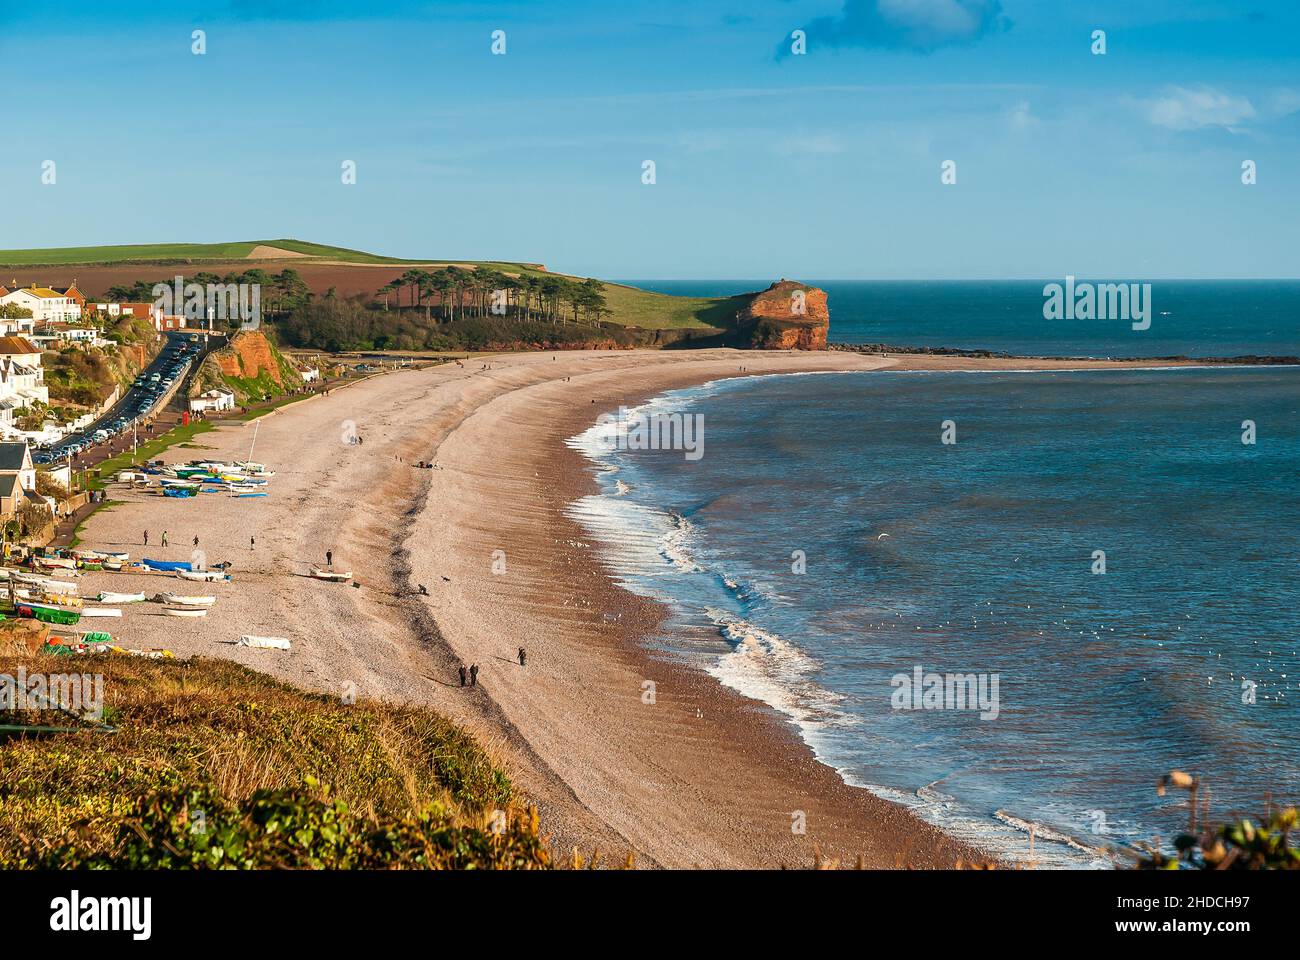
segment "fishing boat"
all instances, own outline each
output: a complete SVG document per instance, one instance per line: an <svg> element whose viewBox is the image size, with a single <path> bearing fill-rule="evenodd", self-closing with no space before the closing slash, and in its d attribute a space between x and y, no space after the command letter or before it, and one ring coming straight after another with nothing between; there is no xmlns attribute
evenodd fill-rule
<svg viewBox="0 0 1300 960"><path fill-rule="evenodd" d="M29 602L20 602L14 607L19 616L48 623L71 625L77 623L81 617L81 612L74 610Z"/></svg>
<svg viewBox="0 0 1300 960"><path fill-rule="evenodd" d="M334 582L346 582L352 578L352 571L338 572L311 567L310 574L314 578Z"/></svg>
<svg viewBox="0 0 1300 960"><path fill-rule="evenodd" d="M70 581L58 580L30 573L14 573L12 579L16 582L39 587L46 590L50 590L59 592L74 593L78 592L78 585Z"/></svg>
<svg viewBox="0 0 1300 960"><path fill-rule="evenodd" d="M75 595L57 593L38 587L15 587L13 592L15 599L45 604L61 605L71 607L80 607L83 602L81 598Z"/></svg>
<svg viewBox="0 0 1300 960"><path fill-rule="evenodd" d="M188 479L172 479L164 477L160 480L160 484L165 487L195 487L199 482Z"/></svg>
<svg viewBox="0 0 1300 960"><path fill-rule="evenodd" d="M75 569L77 563L73 558L57 556L42 556L34 558L34 564L38 567L44 569Z"/></svg>
<svg viewBox="0 0 1300 960"><path fill-rule="evenodd" d="M102 565L103 569L114 572L118 572L122 570L124 565L123 561L113 560L105 560Z"/></svg>
<svg viewBox="0 0 1300 960"><path fill-rule="evenodd" d="M175 571L177 577L186 580L208 582L227 582L231 580L230 576L222 571L213 570L207 571L197 571L185 569L179 569Z"/></svg>
<svg viewBox="0 0 1300 960"><path fill-rule="evenodd" d="M192 567L191 561L167 561L144 558L141 562L147 569L151 569L157 571L190 571Z"/></svg>
<svg viewBox="0 0 1300 960"><path fill-rule="evenodd" d="M102 571L104 568L104 563L100 560L81 560L78 565L80 569L88 571Z"/></svg>
<svg viewBox="0 0 1300 960"><path fill-rule="evenodd" d="M147 599L145 593L118 593L103 591L94 598L97 602L118 604L143 602Z"/></svg>
<svg viewBox="0 0 1300 960"><path fill-rule="evenodd" d="M290 640L286 638L250 635L243 635L236 641L237 645L255 648L288 650L292 647Z"/></svg>
<svg viewBox="0 0 1300 960"><path fill-rule="evenodd" d="M180 595L168 592L158 594L156 599L164 603L173 604L181 606L210 606L216 602L214 596Z"/></svg>
<svg viewBox="0 0 1300 960"><path fill-rule="evenodd" d="M174 617L195 618L206 616L209 608L203 607L190 607L168 606L163 611L165 615Z"/></svg>
<svg viewBox="0 0 1300 960"><path fill-rule="evenodd" d="M129 560L129 552L104 551L103 555L105 558L121 562L125 562Z"/></svg>
<svg viewBox="0 0 1300 960"><path fill-rule="evenodd" d="M116 617L120 618L123 611L119 608L95 607L89 607L81 610L81 616L86 617Z"/></svg>
<svg viewBox="0 0 1300 960"><path fill-rule="evenodd" d="M196 496L198 491L197 487L190 486L182 487L176 487L170 486L163 488L163 494L168 497L177 498L187 498Z"/></svg>

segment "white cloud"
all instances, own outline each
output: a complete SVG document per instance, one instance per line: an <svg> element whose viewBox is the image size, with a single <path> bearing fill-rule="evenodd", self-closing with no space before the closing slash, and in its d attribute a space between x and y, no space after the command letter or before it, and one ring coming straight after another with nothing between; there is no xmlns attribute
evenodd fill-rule
<svg viewBox="0 0 1300 960"><path fill-rule="evenodd" d="M1028 101L1020 101L1011 108L1007 116L1010 126L1017 130L1027 130L1038 123L1038 118L1034 116Z"/></svg>
<svg viewBox="0 0 1300 960"><path fill-rule="evenodd" d="M1229 94L1209 87L1190 88L1171 86L1155 97L1137 101L1150 123L1169 129L1181 131L1220 127L1233 132L1256 117L1256 109L1248 98Z"/></svg>

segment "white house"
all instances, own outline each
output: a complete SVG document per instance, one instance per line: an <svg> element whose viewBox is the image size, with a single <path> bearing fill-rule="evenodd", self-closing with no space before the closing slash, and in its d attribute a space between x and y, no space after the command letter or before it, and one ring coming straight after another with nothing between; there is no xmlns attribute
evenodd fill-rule
<svg viewBox="0 0 1300 960"><path fill-rule="evenodd" d="M56 323L40 327L38 333L32 335L31 339L38 344L59 342L74 343L95 347L103 346L109 342L101 335L99 330L92 326L73 326L68 324Z"/></svg>
<svg viewBox="0 0 1300 960"><path fill-rule="evenodd" d="M81 318L81 307L75 299L48 288L39 287L34 284L30 287L19 288L0 296L0 304L11 304L31 310L33 316L31 320L9 321L28 325L28 330L36 323L70 322Z"/></svg>
<svg viewBox="0 0 1300 960"><path fill-rule="evenodd" d="M49 399L48 389L45 384L41 350L24 337L12 336L0 336L0 401L9 401L16 407L25 407L35 400L48 405Z"/></svg>
<svg viewBox="0 0 1300 960"><path fill-rule="evenodd" d="M319 381L320 377L319 368L314 366L305 366L299 368L299 372L304 382L307 383Z"/></svg>
<svg viewBox="0 0 1300 960"><path fill-rule="evenodd" d="M203 412L233 410L235 406L235 396L233 392L220 389L213 389L189 400L189 409L191 413L198 413Z"/></svg>

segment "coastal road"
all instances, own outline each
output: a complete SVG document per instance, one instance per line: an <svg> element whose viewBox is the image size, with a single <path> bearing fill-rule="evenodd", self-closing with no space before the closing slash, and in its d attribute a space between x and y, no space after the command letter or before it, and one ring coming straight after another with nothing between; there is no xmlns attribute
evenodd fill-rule
<svg viewBox="0 0 1300 960"><path fill-rule="evenodd" d="M182 392L186 381L198 368L202 360L217 342L226 342L221 338L208 338L200 331L181 330L166 333L166 343L148 367L138 376L144 380L144 386L129 388L114 406L81 432L66 438L44 453L44 462L59 462L76 454L80 462L98 448L106 448L108 443L92 444L89 439L99 428L114 433L113 424L121 424L118 434L129 431L133 425L152 419L165 408L162 398L168 394L168 387L161 382L170 376L177 381L175 394ZM155 374L159 378L156 383L151 380Z"/></svg>

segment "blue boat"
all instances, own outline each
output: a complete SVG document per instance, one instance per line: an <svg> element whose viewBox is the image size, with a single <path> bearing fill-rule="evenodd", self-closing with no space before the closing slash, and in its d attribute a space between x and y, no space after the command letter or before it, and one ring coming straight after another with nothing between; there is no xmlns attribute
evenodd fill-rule
<svg viewBox="0 0 1300 960"><path fill-rule="evenodd" d="M187 561L166 561L144 558L141 562L145 567L156 570L165 571L177 571L182 570L189 571L193 569L191 562Z"/></svg>
<svg viewBox="0 0 1300 960"><path fill-rule="evenodd" d="M179 498L186 498L195 496L197 493L197 489L192 487L184 487L168 486L163 488L164 495L168 497Z"/></svg>

